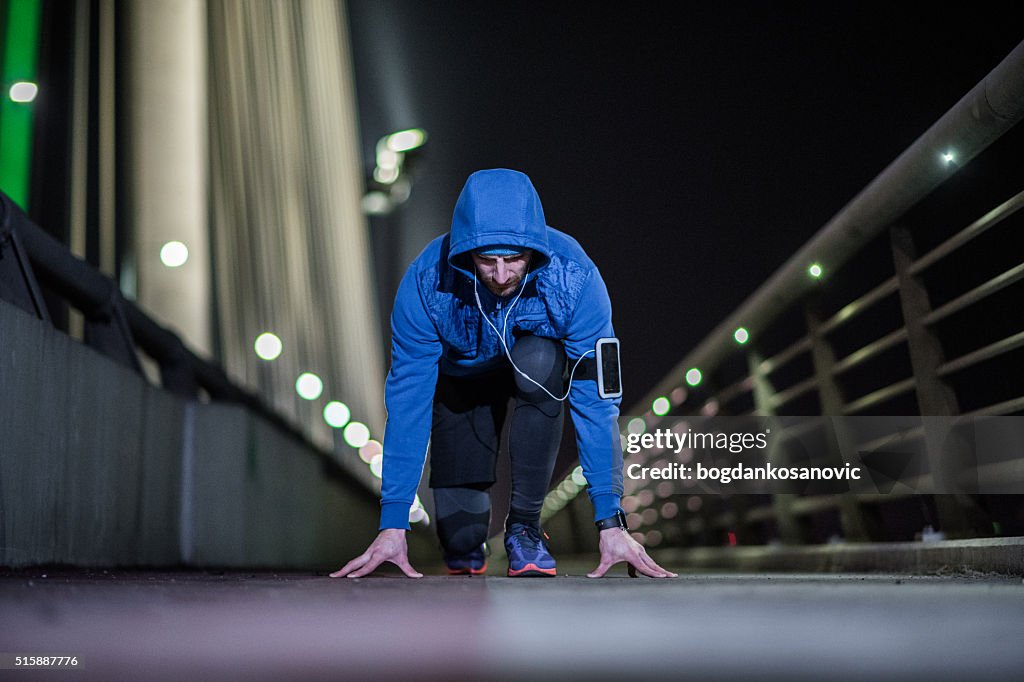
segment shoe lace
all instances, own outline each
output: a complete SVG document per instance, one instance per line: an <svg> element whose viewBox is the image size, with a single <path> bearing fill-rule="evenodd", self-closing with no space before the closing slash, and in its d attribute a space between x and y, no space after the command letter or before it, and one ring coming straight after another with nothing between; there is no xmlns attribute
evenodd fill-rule
<svg viewBox="0 0 1024 682"><path fill-rule="evenodd" d="M543 540L547 538L547 534L537 526L526 524L518 524L513 528L515 540L519 543L521 548L530 551L536 551L542 546Z"/></svg>

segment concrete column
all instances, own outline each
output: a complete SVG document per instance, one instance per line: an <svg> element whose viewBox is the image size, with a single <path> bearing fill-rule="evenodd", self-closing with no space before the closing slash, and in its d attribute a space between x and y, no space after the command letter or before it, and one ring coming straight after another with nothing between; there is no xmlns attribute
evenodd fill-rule
<svg viewBox="0 0 1024 682"><path fill-rule="evenodd" d="M176 331L195 351L209 355L211 350L210 311L210 266L207 197L208 143L206 73L206 3L202 0L133 0L125 4L126 52L125 66L128 134L126 185L129 193L127 214L128 228L133 237L129 250L133 255L137 271L137 302L157 320ZM161 247L169 241L180 241L188 248L188 260L179 267L166 267L160 260Z"/></svg>

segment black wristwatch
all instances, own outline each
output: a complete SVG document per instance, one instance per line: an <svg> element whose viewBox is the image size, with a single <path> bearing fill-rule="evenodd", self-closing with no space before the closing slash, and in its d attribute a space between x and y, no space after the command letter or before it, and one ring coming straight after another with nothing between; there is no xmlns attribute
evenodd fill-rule
<svg viewBox="0 0 1024 682"><path fill-rule="evenodd" d="M620 528L627 531L626 516L620 508L613 516L594 522L599 531L611 528Z"/></svg>

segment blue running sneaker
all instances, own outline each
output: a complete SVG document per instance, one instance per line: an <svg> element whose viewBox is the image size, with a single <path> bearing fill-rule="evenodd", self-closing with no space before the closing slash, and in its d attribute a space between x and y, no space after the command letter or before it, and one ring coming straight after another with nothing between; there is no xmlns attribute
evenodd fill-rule
<svg viewBox="0 0 1024 682"><path fill-rule="evenodd" d="M443 552L443 557L448 569L449 575L481 575L485 573L487 569L486 554L486 545L482 544L477 548L464 555L453 555L446 551Z"/></svg>
<svg viewBox="0 0 1024 682"><path fill-rule="evenodd" d="M556 575L556 562L546 547L545 540L549 539L546 533L537 525L520 523L513 523L506 531L504 543L508 558L509 564L507 575L511 577L552 577Z"/></svg>

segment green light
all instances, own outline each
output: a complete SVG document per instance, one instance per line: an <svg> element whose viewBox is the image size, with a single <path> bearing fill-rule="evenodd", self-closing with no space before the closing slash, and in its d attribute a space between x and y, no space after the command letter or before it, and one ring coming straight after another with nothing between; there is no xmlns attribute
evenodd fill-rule
<svg viewBox="0 0 1024 682"><path fill-rule="evenodd" d="M702 374L698 368L692 368L686 372L685 378L688 385L695 387L701 383L702 379Z"/></svg>
<svg viewBox="0 0 1024 682"><path fill-rule="evenodd" d="M652 404L652 412L658 416L662 416L668 413L671 408L671 404L668 398L663 396L654 400Z"/></svg>
<svg viewBox="0 0 1024 682"><path fill-rule="evenodd" d="M0 24L4 29L0 34L3 53L0 58L2 85L5 96L0 98L0 188L25 211L28 207L29 185L31 164L34 105L30 103L14 101L12 95L24 100L26 85L35 82L41 0L11 0L7 3L0 3L0 8L7 6L7 17L0 16Z"/></svg>
<svg viewBox="0 0 1024 682"><path fill-rule="evenodd" d="M817 263L814 263L808 267L808 272L810 276L816 279L821 277L823 273L823 270L821 265Z"/></svg>
<svg viewBox="0 0 1024 682"><path fill-rule="evenodd" d="M387 136L386 141L387 148L394 152L403 153L419 147L425 143L427 137L426 130L415 128L397 132Z"/></svg>
<svg viewBox="0 0 1024 682"><path fill-rule="evenodd" d="M333 428L342 428L349 422L351 415L350 409L344 403L337 401L331 401L323 408L323 416L326 422Z"/></svg>
<svg viewBox="0 0 1024 682"><path fill-rule="evenodd" d="M323 381L315 374L307 372L299 376L295 385L297 393L303 398L310 401L318 399L323 391Z"/></svg>
<svg viewBox="0 0 1024 682"><path fill-rule="evenodd" d="M746 343L749 339L749 333L745 328L741 327L735 330L734 334L734 338L737 343L742 345Z"/></svg>

